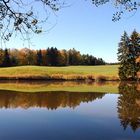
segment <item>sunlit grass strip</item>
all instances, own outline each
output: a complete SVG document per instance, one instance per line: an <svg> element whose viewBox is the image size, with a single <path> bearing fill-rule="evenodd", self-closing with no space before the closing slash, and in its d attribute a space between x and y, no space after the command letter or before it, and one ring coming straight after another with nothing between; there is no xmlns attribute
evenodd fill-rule
<svg viewBox="0 0 140 140"><path fill-rule="evenodd" d="M114 81L119 80L118 75L118 65L107 65L105 66L78 66L60 67L54 67L28 66L15 67L7 68L1 68L0 71L0 79L7 80L7 79L30 80L86 80L105 81Z"/></svg>

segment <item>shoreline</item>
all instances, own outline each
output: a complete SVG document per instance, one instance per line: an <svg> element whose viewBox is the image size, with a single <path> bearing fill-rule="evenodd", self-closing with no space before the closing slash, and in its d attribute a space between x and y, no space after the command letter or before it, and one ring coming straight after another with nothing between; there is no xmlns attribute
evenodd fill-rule
<svg viewBox="0 0 140 140"><path fill-rule="evenodd" d="M13 81L47 81L45 82L49 81L53 81L51 82L55 81L64 82L70 81L75 82L81 82L79 81L86 82L114 82L112 81L119 82L139 82L140 80L140 79L138 80L123 80L123 81L121 80L117 77L109 77L102 75L104 76L96 76L96 77L89 75L90 76L86 75L69 75L71 76L65 75L51 75L49 76L9 76L11 77L7 76L0 76L0 81L10 81L8 80Z"/></svg>
<svg viewBox="0 0 140 140"><path fill-rule="evenodd" d="M17 80L21 80L21 81L25 80L30 81L63 81L61 82L65 81L63 82L68 81L72 81L74 82L79 81L92 82L96 82L100 81L98 82L102 81L100 82L105 81L121 81L119 80L121 79L117 78L112 77L114 78L103 76L102 76L94 78L90 77L91 78L84 76L73 76L75 77L69 76L65 76L64 74L64 77L46 76L47 77L43 76L45 77L41 76L27 76L23 77L25 76L15 77L17 76L10 77L4 76L0 77L0 81L6 80L5 81L9 80L13 80L13 81Z"/></svg>
<svg viewBox="0 0 140 140"><path fill-rule="evenodd" d="M1 92L6 91L14 91L30 93L40 92L61 91L59 92L63 91L72 92L86 92L84 93L91 92L109 93L114 93L114 94L119 92L119 86L127 84L128 86L132 86L134 83L136 87L137 85L137 89L140 90L140 83L136 82L128 81L129 82L111 81L100 81L96 82L78 81L61 81L61 82L57 80L53 81L33 80L2 80L4 81L0 81L0 90Z"/></svg>

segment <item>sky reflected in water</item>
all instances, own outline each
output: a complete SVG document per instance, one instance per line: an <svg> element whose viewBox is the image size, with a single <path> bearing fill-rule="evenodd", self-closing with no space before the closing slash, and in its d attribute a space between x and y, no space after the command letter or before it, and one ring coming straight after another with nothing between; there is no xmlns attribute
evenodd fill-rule
<svg viewBox="0 0 140 140"><path fill-rule="evenodd" d="M26 93L10 91L0 91L0 139L3 140L104 140L138 140L140 137L140 93L137 88L129 85L119 87L119 93L121 94L97 93L89 92L85 93L75 92L55 92L33 93Z"/></svg>

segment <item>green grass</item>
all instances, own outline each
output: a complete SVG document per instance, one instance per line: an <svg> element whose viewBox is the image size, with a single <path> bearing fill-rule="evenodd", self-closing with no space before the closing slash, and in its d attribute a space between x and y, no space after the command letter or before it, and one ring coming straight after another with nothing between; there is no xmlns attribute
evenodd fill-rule
<svg viewBox="0 0 140 140"><path fill-rule="evenodd" d="M93 79L98 79L102 78L108 80L114 80L118 79L118 65L108 65L104 66L77 66L59 67L54 67L36 66L24 66L5 68L1 68L0 71L0 78L6 79L10 78L17 79L21 78L33 79L43 79L41 78L48 79L69 80L86 79L95 78Z"/></svg>
<svg viewBox="0 0 140 140"><path fill-rule="evenodd" d="M30 83L29 82L23 83L14 83L9 82L11 83L0 83L0 90L16 91L21 92L26 92L30 93L39 92L56 91L60 91L77 92L93 92L110 93L118 93L118 87L119 83L117 82L111 82L99 83L95 82L91 84L90 84L83 82L82 83L76 82L48 82Z"/></svg>

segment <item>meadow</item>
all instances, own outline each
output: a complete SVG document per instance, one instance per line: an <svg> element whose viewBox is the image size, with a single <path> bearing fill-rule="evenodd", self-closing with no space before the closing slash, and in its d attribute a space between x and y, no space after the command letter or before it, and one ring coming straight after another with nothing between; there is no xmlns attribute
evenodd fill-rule
<svg viewBox="0 0 140 140"><path fill-rule="evenodd" d="M21 66L15 67L1 68L0 71L0 79L3 80L11 79L12 80L69 80L86 80L105 81L114 81L119 80L118 73L118 65L106 65L102 66L74 66L60 67L56 67L38 66Z"/></svg>

